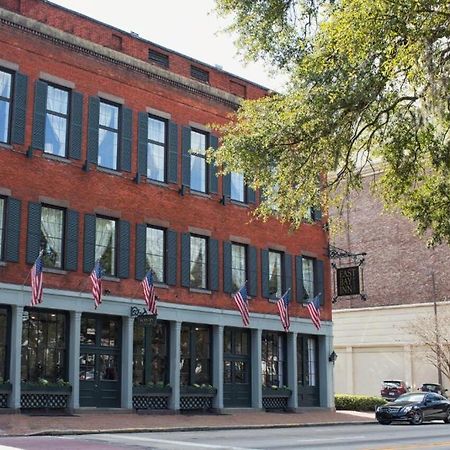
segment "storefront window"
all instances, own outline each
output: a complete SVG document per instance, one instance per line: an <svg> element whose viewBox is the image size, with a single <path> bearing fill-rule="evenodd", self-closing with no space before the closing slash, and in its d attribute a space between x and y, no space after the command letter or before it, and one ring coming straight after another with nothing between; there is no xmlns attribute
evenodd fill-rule
<svg viewBox="0 0 450 450"><path fill-rule="evenodd" d="M169 381L168 349L168 325L164 322L158 322L155 326L147 325L142 325L136 320L134 325L133 346L133 383L136 385L167 385Z"/></svg>
<svg viewBox="0 0 450 450"><path fill-rule="evenodd" d="M67 332L66 328L67 320L65 313L49 312L44 312L32 310L26 310L23 317L21 378L25 382L37 382L41 379L45 379L49 382L55 382L61 379L67 380L67 364L66 360L67 350Z"/></svg>
<svg viewBox="0 0 450 450"><path fill-rule="evenodd" d="M262 353L261 357L262 371L262 384L265 386L272 386L281 387L286 384L284 379L285 367L285 362L284 358L285 350L285 338L281 333L264 331L262 334Z"/></svg>

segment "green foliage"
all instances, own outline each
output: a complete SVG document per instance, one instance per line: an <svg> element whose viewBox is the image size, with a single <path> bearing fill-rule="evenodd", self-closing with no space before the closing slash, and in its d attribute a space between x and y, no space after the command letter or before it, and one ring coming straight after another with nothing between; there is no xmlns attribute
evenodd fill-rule
<svg viewBox="0 0 450 450"><path fill-rule="evenodd" d="M310 206L339 206L350 189L360 189L362 173L382 168L378 189L389 208L399 211L416 222L419 233L429 235L431 244L450 241L450 221L447 216L450 205L450 111L448 99L450 64L450 12L447 0L338 0L334 2L307 0L216 0L220 14L233 14L232 28L240 33L240 45L245 47L250 58L263 58L275 67L290 70L291 80L285 95L272 95L256 101L245 101L229 125L217 127L223 135L221 147L209 155L225 172L234 171L244 173L247 184L262 191L264 202L255 212L263 219L273 215L297 228L302 223ZM318 174L335 173L333 177L318 179Z"/></svg>
<svg viewBox="0 0 450 450"><path fill-rule="evenodd" d="M359 395L337 394L335 396L335 404L336 410L363 411L374 411L377 407L382 405L387 402L382 398L378 397Z"/></svg>

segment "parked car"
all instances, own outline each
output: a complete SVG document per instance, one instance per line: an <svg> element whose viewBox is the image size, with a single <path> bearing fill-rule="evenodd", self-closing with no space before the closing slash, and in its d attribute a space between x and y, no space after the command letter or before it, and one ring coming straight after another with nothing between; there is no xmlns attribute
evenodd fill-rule
<svg viewBox="0 0 450 450"><path fill-rule="evenodd" d="M381 397L388 399L395 399L401 395L406 393L409 389L404 381L400 380L384 380L382 385L381 392Z"/></svg>
<svg viewBox="0 0 450 450"><path fill-rule="evenodd" d="M420 389L423 392L433 392L442 395L442 396L447 397L447 396L446 392L449 390L442 388L442 386L441 385L434 383L423 383Z"/></svg>
<svg viewBox="0 0 450 450"><path fill-rule="evenodd" d="M428 392L420 392L416 393L408 393L400 396L395 400L384 405L377 407L376 412L376 419L380 424L387 425L394 421L409 421L410 424L419 425L425 421L438 420L442 420L446 423L450 423L450 401L439 394Z"/></svg>

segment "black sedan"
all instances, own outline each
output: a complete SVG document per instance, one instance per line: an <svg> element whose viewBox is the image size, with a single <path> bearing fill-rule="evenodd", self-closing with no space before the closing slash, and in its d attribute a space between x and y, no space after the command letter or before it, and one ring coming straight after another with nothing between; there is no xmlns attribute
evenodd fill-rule
<svg viewBox="0 0 450 450"><path fill-rule="evenodd" d="M409 421L410 424L419 425L425 421L438 420L442 420L446 423L450 423L450 401L437 393L420 392L422 393L408 393L400 396L394 401L378 407L376 410L376 419L380 424L387 425L394 421Z"/></svg>

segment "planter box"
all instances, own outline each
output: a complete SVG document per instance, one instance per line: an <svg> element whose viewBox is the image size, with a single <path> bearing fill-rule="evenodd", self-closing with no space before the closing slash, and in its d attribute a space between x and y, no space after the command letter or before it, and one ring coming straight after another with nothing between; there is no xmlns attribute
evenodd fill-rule
<svg viewBox="0 0 450 450"><path fill-rule="evenodd" d="M65 393L70 394L72 390L72 385L44 385L29 383L21 383L21 393L27 392L40 393L48 394L55 393Z"/></svg>
<svg viewBox="0 0 450 450"><path fill-rule="evenodd" d="M290 389L286 388L276 388L264 387L263 385L262 392L262 396L265 397L284 397L288 398L291 396L292 392Z"/></svg>
<svg viewBox="0 0 450 450"><path fill-rule="evenodd" d="M186 386L181 386L180 389L180 395L183 396L202 396L213 397L217 394L217 389L213 387L206 387Z"/></svg>
<svg viewBox="0 0 450 450"><path fill-rule="evenodd" d="M158 386L138 385L133 387L132 403L134 410L163 410L168 409L168 402L171 391L172 390L170 386Z"/></svg>
<svg viewBox="0 0 450 450"><path fill-rule="evenodd" d="M212 409L212 401L215 396L217 392L217 389L212 387L183 386L182 386L180 388L180 410L191 411L196 410L200 410L204 411Z"/></svg>
<svg viewBox="0 0 450 450"><path fill-rule="evenodd" d="M11 392L12 387L11 383L1 383L0 386L0 393L7 393Z"/></svg>
<svg viewBox="0 0 450 450"><path fill-rule="evenodd" d="M21 385L21 408L26 409L63 409L67 408L68 400L73 388L69 385L60 386L52 385L47 386L35 384L25 383Z"/></svg>
<svg viewBox="0 0 450 450"><path fill-rule="evenodd" d="M267 410L286 410L288 407L288 400L292 393L290 389L286 388L278 388L264 387L263 385L262 392L262 400L263 408Z"/></svg>
<svg viewBox="0 0 450 450"><path fill-rule="evenodd" d="M0 408L7 408L8 406L8 398L10 394L12 387L10 383L1 383L0 386Z"/></svg>
<svg viewBox="0 0 450 450"><path fill-rule="evenodd" d="M139 385L135 385L137 386L133 386L133 395L168 395L172 392L171 386L159 386Z"/></svg>

